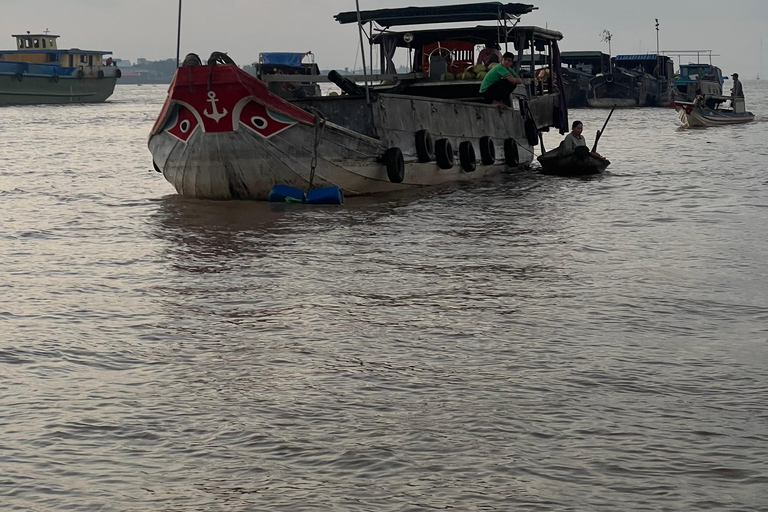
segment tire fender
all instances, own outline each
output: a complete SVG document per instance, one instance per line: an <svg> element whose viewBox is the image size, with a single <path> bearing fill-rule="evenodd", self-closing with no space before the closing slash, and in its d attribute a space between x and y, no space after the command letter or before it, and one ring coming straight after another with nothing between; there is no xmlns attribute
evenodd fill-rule
<svg viewBox="0 0 768 512"><path fill-rule="evenodd" d="M435 156L438 166L442 169L450 169L453 167L454 159L454 155L452 145L448 139L438 139L435 144Z"/></svg>
<svg viewBox="0 0 768 512"><path fill-rule="evenodd" d="M393 183L400 183L404 180L405 174L404 158L401 149L394 147L396 148L389 148L385 153L383 157L383 162L386 167L389 180Z"/></svg>
<svg viewBox="0 0 768 512"><path fill-rule="evenodd" d="M496 162L495 146L492 138L488 136L485 136L480 139L480 148L481 160L484 165L492 165Z"/></svg>
<svg viewBox="0 0 768 512"><path fill-rule="evenodd" d="M416 132L415 139L415 143L418 160L421 163L426 163L431 161L434 156L435 148L433 140L428 130L424 129Z"/></svg>
<svg viewBox="0 0 768 512"><path fill-rule="evenodd" d="M505 163L508 167L515 168L519 167L520 163L518 146L515 140L511 138L509 138L504 141L505 159Z"/></svg>
<svg viewBox="0 0 768 512"><path fill-rule="evenodd" d="M469 141L465 141L460 144L459 151L460 160L461 166L464 171L468 173L474 172L476 169L476 155L473 144Z"/></svg>

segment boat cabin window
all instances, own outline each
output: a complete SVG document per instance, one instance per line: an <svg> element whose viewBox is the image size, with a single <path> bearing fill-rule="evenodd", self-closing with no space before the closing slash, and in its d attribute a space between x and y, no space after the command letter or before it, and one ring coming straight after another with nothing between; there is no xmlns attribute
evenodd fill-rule
<svg viewBox="0 0 768 512"><path fill-rule="evenodd" d="M80 63L82 64L86 64L87 62L87 56L85 55L80 55Z"/></svg>
<svg viewBox="0 0 768 512"><path fill-rule="evenodd" d="M36 38L34 39L33 40L33 44L34 48L40 48L40 40Z"/></svg>

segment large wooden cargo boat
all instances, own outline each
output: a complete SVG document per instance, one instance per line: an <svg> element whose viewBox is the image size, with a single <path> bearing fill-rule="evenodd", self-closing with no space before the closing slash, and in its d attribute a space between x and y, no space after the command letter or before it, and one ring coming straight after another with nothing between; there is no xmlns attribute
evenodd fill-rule
<svg viewBox="0 0 768 512"><path fill-rule="evenodd" d="M337 186L348 196L393 191L477 179L531 163L540 132L555 126L565 133L568 126L565 94L554 85L562 82L558 31L519 26L519 17L536 9L533 5L490 3L341 13L335 17L341 23L360 23L360 29L375 27L385 30L367 32L367 39L381 57L379 74L350 78L332 72L329 77L345 92L341 95L283 99L267 85L273 82L306 84L330 79L309 74L252 77L219 54L214 54L205 66L192 56L177 72L164 106L151 133L148 144L156 167L181 195L214 199L267 199L273 186L281 184L299 188ZM486 104L479 92L480 80L466 69L475 65L475 48L495 43L516 55L516 67L524 82L510 96L507 109ZM445 28L397 32L391 27L495 20L495 25ZM529 67L523 68L526 56L546 53L550 73L544 81L537 81L536 59L528 57ZM409 73L397 74L394 62L396 54L411 56Z"/></svg>
<svg viewBox="0 0 768 512"><path fill-rule="evenodd" d="M654 106L663 107L670 103L674 76L674 64L671 58L667 56L652 54L645 55L620 55L614 58L611 72L594 77L590 82L590 88L587 101L590 107L599 108L620 108Z"/></svg>
<svg viewBox="0 0 768 512"><path fill-rule="evenodd" d="M74 49L59 49L57 43L58 35L28 33L13 36L17 41L16 50L0 50L0 105L54 104L103 102L112 95L117 80L120 76L120 71L117 67L106 65L102 57L112 52Z"/></svg>
<svg viewBox="0 0 768 512"><path fill-rule="evenodd" d="M582 108L588 106L587 99L590 87L590 82L595 76L609 73L611 68L611 59L609 55L598 51L576 51L572 52L563 52L562 57L564 85L569 108Z"/></svg>

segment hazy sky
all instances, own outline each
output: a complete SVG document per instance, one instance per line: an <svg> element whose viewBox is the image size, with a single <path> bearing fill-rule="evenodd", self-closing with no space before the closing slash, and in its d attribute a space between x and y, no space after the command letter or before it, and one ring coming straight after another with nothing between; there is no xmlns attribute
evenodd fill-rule
<svg viewBox="0 0 768 512"><path fill-rule="evenodd" d="M715 62L727 73L739 72L743 78L753 78L760 70L760 37L768 54L768 0L697 1L647 0L540 0L534 13L523 17L522 24L545 26L563 33L562 50L608 50L607 44L601 42L599 35L604 28L613 32L613 54L656 51L655 17L661 21L661 50L712 49L721 55ZM195 52L206 58L213 50L226 51L240 65L256 61L260 51L313 51L321 68L354 67L358 43L356 26L341 26L332 19L336 13L354 9L354 0L184 0L183 27L181 53ZM13 48L12 33L49 29L61 37L60 46L113 51L116 57L132 60L143 57L153 60L175 57L178 0L2 0L0 23L0 48ZM361 9L465 3L453 0L360 0Z"/></svg>

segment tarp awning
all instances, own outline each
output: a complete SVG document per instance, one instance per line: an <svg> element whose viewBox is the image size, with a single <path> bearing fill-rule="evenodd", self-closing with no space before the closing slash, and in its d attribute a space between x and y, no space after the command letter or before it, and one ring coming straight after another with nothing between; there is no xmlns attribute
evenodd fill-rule
<svg viewBox="0 0 768 512"><path fill-rule="evenodd" d="M300 68L302 67L302 61L306 53L273 52L274 53L260 53L260 63L270 65L280 65L289 67Z"/></svg>
<svg viewBox="0 0 768 512"><path fill-rule="evenodd" d="M520 16L531 12L537 8L533 5L517 3L485 2L485 3L454 5L425 7L414 7L361 11L360 18L363 23L374 22L384 27L425 24L485 21L504 19L509 16ZM357 11L339 13L334 17L340 24L358 23Z"/></svg>

